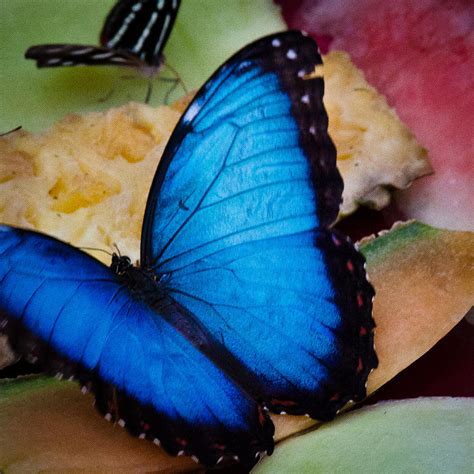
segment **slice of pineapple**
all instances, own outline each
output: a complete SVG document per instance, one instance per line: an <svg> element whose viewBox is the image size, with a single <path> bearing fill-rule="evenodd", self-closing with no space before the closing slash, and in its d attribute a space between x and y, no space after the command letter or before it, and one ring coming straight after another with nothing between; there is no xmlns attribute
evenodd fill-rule
<svg viewBox="0 0 474 474"><path fill-rule="evenodd" d="M324 101L329 117L329 132L337 148L338 167L344 180L343 203L340 212L340 217L352 212L360 205L368 205L380 210L389 203L391 188L404 189L415 179L432 172L425 149L420 146L411 132L400 120L393 109L389 107L384 96L380 94L366 81L362 72L354 66L346 53L335 51L325 56L323 72L326 84Z"/></svg>
<svg viewBox="0 0 474 474"><path fill-rule="evenodd" d="M147 196L151 181L165 145L180 115L180 111L171 107L154 108L134 103L125 106L100 113L68 116L43 133L35 135L22 131L0 138L0 222L35 229L55 236L76 246L93 247L109 251L117 244L121 253L137 260L141 226ZM102 252L91 252L99 259L109 263L110 257Z"/></svg>

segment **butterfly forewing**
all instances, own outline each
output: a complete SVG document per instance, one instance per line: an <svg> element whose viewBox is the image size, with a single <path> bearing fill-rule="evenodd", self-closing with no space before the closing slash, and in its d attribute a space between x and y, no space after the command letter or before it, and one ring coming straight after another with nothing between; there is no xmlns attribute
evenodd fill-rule
<svg viewBox="0 0 474 474"><path fill-rule="evenodd" d="M36 59L38 67L54 67L84 65L113 65L133 66L140 67L139 59L126 51L115 51L109 48L84 45L60 44L51 44L47 45L40 45L29 48L24 56L29 59Z"/></svg>
<svg viewBox="0 0 474 474"><path fill-rule="evenodd" d="M107 17L100 38L101 45L116 50L124 50L132 52L148 65L156 65L160 62L161 53L168 39L178 11L180 0L122 0L116 4Z"/></svg>
<svg viewBox="0 0 474 474"><path fill-rule="evenodd" d="M68 245L38 233L0 226L0 333L6 333L15 351L33 360L49 373L75 377L96 393L96 406L107 418L127 427L132 434L160 443L169 453L194 455L204 464L215 465L219 459L237 457L247 465L253 464L258 451L272 450L273 426L259 405L174 328L166 319L159 308L152 309L135 293L125 286L111 270L87 255ZM180 312L178 306L162 301L167 314Z"/></svg>
<svg viewBox="0 0 474 474"><path fill-rule="evenodd" d="M209 355L215 360L224 360L238 382L274 410L328 419L349 399L364 397L367 374L376 364L373 346L371 310L372 289L365 277L363 259L350 243L328 230L328 226L335 220L341 199L342 182L336 167L335 149L327 133L327 116L322 102L323 82L321 77L307 77L321 61L315 42L297 32L290 32L262 39L246 48L225 64L202 89L183 116L164 153L149 198L142 235L142 262L162 276L170 296L183 306L209 333L215 344Z"/></svg>

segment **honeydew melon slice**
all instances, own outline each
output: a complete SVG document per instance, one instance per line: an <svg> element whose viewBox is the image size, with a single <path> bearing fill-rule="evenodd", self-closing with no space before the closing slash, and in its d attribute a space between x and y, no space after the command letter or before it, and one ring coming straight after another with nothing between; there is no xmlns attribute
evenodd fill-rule
<svg viewBox="0 0 474 474"><path fill-rule="evenodd" d="M474 303L474 233L448 231L413 222L398 225L388 233L362 243L361 248L366 257L369 276L377 291L374 307L374 316L377 324L376 345L381 365L369 376L368 389L371 393L423 354L451 329L466 313ZM150 443L133 438L120 428L107 423L92 408L92 396L82 396L76 384L41 377L2 382L0 388L0 467L7 472L34 471L96 470L177 471L192 468L192 461L186 458L170 458ZM277 441L315 424L306 418L274 416ZM341 420L349 420L352 415L346 415ZM345 425L344 421L336 421L337 425ZM416 404L410 409L416 411Z"/></svg>
<svg viewBox="0 0 474 474"><path fill-rule="evenodd" d="M333 422L321 426L313 432L282 442L277 446L273 455L264 459L254 470L254 474L279 473L318 473L337 472L364 473L370 472L397 473L403 472L430 473L439 472L470 473L474 464L473 450L474 398L448 398L424 398L381 403L342 415Z"/></svg>
<svg viewBox="0 0 474 474"><path fill-rule="evenodd" d="M196 469L197 465L189 458L178 458L170 457L159 448L150 442L131 437L126 431L117 425L113 426L100 416L93 407L93 398L90 394L82 395L75 382L61 382L53 378L37 376L0 381L0 472L4 473L45 472L179 472Z"/></svg>

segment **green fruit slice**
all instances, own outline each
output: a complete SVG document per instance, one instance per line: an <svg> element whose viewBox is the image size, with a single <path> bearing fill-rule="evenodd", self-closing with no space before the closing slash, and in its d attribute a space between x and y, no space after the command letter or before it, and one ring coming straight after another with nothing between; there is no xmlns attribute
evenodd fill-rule
<svg viewBox="0 0 474 474"><path fill-rule="evenodd" d="M93 398L90 394L82 395L76 383L59 381L48 377L29 377L8 381L0 381L0 472L10 473L37 472L62 472L66 471L85 472L178 472L196 469L197 465L189 458L176 458L168 456L160 449L150 442L131 437L126 431L117 425L113 426L99 415L93 407Z"/></svg>
<svg viewBox="0 0 474 474"><path fill-rule="evenodd" d="M0 17L0 43L2 47L2 64L0 96L2 111L0 118L0 134L20 125L29 130L43 130L65 114L104 110L133 100L143 102L148 81L131 69L115 67L66 67L37 69L34 61L24 59L25 50L32 45L46 43L69 43L97 45L100 31L104 20L115 0L11 0L2 2L2 13ZM193 0L182 2L175 26L165 50L167 62L177 70L189 90L199 87L208 77L228 56L247 43L261 36L286 28L278 9L271 0L244 0L219 2L215 0ZM170 84L155 80L152 104L161 104ZM178 97L184 92L178 89L173 97Z"/></svg>
<svg viewBox="0 0 474 474"><path fill-rule="evenodd" d="M333 422L321 426L315 431L280 443L272 456L265 458L254 470L254 474L279 473L374 473L378 472L389 473L413 472L420 473L446 472L455 473L470 473L474 464L473 450L474 398L420 398L420 399L385 402L342 415Z"/></svg>
<svg viewBox="0 0 474 474"><path fill-rule="evenodd" d="M461 319L473 304L474 286L474 233L442 230L414 222L396 226L392 231L362 244L362 250L367 257L369 275L377 291L373 315L377 323L376 346L380 359L380 366L369 376L369 391L374 391L430 348ZM49 470L112 470L163 471L196 468L189 458L171 458L151 443L133 438L117 426L112 426L100 417L92 406L92 396L82 396L77 384L42 377L8 381L0 383L0 469L8 472ZM274 416L278 440L315 424L306 418ZM454 427L457 420L447 416L449 426ZM350 414L340 419L348 420L356 414ZM385 423L381 430L388 429L391 423ZM335 421L336 426L346 423ZM332 423L323 429L330 429Z"/></svg>

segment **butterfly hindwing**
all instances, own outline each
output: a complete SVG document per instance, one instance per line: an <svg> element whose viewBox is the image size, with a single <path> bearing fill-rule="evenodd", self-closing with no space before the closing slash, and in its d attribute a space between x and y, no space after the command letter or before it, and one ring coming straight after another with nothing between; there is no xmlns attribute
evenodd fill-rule
<svg viewBox="0 0 474 474"><path fill-rule="evenodd" d="M100 46L69 44L43 44L30 47L25 54L25 58L36 60L38 67L51 67L85 65L120 65L140 68L146 66L157 69L162 63L162 52L170 34L180 5L180 0L119 0L114 6L106 18L100 37Z"/></svg>
<svg viewBox="0 0 474 474"><path fill-rule="evenodd" d="M152 65L158 65L162 51L167 41L176 17L179 6L181 0L122 0L115 5L107 17L99 39L103 46L113 49L130 51L147 64Z"/></svg>
<svg viewBox="0 0 474 474"><path fill-rule="evenodd" d="M326 229L336 218L341 199L342 182L335 165L335 149L327 133L327 118L322 101L323 81L317 74L309 77L321 60L315 42L298 32L287 32L257 41L226 62L203 87L182 117L164 153L152 186L143 227L142 244L142 265L153 268L164 282L169 295L188 310L213 338L215 351L209 355L215 359L226 358L229 371L243 386L277 412L306 413L321 419L331 418L348 399L364 397L367 374L376 364L373 344L371 311L372 287L366 282L363 259L352 244Z"/></svg>
<svg viewBox="0 0 474 474"><path fill-rule="evenodd" d="M0 331L8 335L13 348L20 353L34 357L43 368L53 373L77 377L96 392L97 405L106 417L125 425L134 434L159 442L172 454L184 453L197 456L203 464L214 465L222 457L238 456L245 464L253 464L257 452L272 449L272 425L259 405L243 391L161 316L159 307L153 309L139 295L128 288L110 269L76 249L44 235L3 226L0 230ZM167 302L165 297L160 304L166 313L180 313L179 305Z"/></svg>

